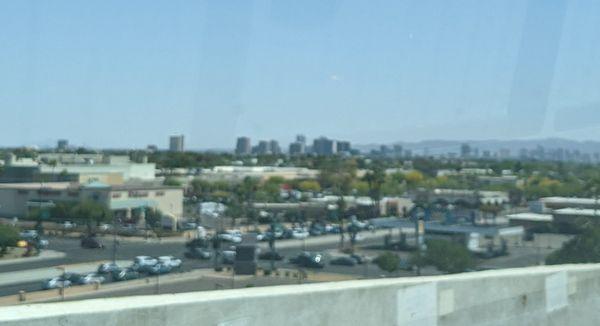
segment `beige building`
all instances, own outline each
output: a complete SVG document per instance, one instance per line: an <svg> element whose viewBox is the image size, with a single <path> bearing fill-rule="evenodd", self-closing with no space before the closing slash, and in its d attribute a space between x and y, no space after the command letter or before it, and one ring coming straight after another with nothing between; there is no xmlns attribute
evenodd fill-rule
<svg viewBox="0 0 600 326"><path fill-rule="evenodd" d="M90 200L103 204L114 212L114 216L124 221L138 220L144 217L147 210L159 210L165 217L164 225L175 226L183 216L183 189L179 187L172 187L159 185L135 184L109 185L98 181L84 184L63 182L41 183L8 183L0 184L0 217L26 217L30 209L35 208L53 207L57 202L68 202L73 203Z"/></svg>

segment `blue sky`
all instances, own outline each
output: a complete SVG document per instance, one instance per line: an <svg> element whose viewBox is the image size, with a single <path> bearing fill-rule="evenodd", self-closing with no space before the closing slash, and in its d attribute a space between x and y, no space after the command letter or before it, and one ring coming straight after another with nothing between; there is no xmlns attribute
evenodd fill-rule
<svg viewBox="0 0 600 326"><path fill-rule="evenodd" d="M497 139L555 137L600 139L600 2L592 0L464 0L328 1L324 0L186 1L22 1L0 1L0 146L51 145L59 138L68 138L73 144L97 147L145 147L148 143L166 147L169 134L185 134L188 148L231 148L237 136L248 135L255 139L277 139L286 144L299 132L310 138L325 135L361 143L447 139Z"/></svg>

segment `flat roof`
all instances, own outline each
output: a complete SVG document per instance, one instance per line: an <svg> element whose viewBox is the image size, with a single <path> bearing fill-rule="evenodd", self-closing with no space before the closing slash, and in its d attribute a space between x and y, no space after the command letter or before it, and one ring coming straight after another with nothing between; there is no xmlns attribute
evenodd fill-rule
<svg viewBox="0 0 600 326"><path fill-rule="evenodd" d="M543 214L527 212L523 212L525 213L510 214L506 216L509 220L531 221L536 222L552 222L554 217L550 214Z"/></svg>
<svg viewBox="0 0 600 326"><path fill-rule="evenodd" d="M41 183L38 182L34 183L0 183L0 189L25 190L38 190L42 189L53 190L82 189L107 189L119 191L126 190L172 190L183 189L182 187L151 184L126 184L110 186L99 182L93 182L88 184L84 184L67 182L47 182Z"/></svg>
<svg viewBox="0 0 600 326"><path fill-rule="evenodd" d="M34 183L0 183L0 189L5 189L28 190L37 190L41 189L60 190L65 190L71 188L77 188L80 186L76 183L64 182L45 182L43 183L38 182Z"/></svg>
<svg viewBox="0 0 600 326"><path fill-rule="evenodd" d="M552 197L546 197L540 198L540 201L544 203L561 204L588 204L592 205L596 203L596 201L594 198L590 198L568 197L561 197L556 196Z"/></svg>
<svg viewBox="0 0 600 326"><path fill-rule="evenodd" d="M569 215L576 216L595 217L599 217L600 219L600 209L592 209L570 208L564 208L562 209L558 209L553 211L553 214L558 215Z"/></svg>
<svg viewBox="0 0 600 326"><path fill-rule="evenodd" d="M436 222L425 222L424 224L425 232L444 234L466 234L475 233L487 236L510 235L523 234L524 230L522 226L476 226L468 224L451 224L447 225ZM387 218L378 218L370 220L374 225L382 227L395 228L415 228L415 223L407 219Z"/></svg>

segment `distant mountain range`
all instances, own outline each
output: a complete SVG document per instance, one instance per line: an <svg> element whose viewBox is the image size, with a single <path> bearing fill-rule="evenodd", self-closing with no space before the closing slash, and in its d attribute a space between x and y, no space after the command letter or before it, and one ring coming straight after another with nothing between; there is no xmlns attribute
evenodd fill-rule
<svg viewBox="0 0 600 326"><path fill-rule="evenodd" d="M427 140L416 142L396 142L387 144L377 144L355 145L354 147L364 152L370 151L374 149L379 149L381 145L385 145L391 147L394 145L399 145L406 149L413 151L416 154L422 154L426 151L431 155L445 154L450 152L459 153L462 144L469 144L472 148L476 148L480 151L487 150L494 152L504 149L510 150L512 156L517 156L521 148L532 149L542 146L545 150L562 148L571 151L578 150L583 153L600 153L600 141L580 141L558 138L547 138L545 139L507 140L466 140L462 141L446 140Z"/></svg>

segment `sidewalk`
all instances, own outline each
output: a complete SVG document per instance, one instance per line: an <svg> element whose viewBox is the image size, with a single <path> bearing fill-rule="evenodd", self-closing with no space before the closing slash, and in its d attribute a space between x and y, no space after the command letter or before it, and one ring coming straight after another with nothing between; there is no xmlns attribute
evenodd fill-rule
<svg viewBox="0 0 600 326"><path fill-rule="evenodd" d="M0 273L0 286L33 282L58 276L63 272L55 267L45 267L47 268L42 268L18 271L12 272ZM68 265L64 265L66 272L84 273L93 272L97 270L98 265L108 261L104 260L105 261L98 261L89 263L85 263ZM130 264L130 261L117 261L117 265L124 266Z"/></svg>
<svg viewBox="0 0 600 326"><path fill-rule="evenodd" d="M33 262L46 260L57 259L66 257L66 254L62 252L51 250L44 250L37 256L31 257L27 257L11 259L0 260L0 266L7 265L19 264L24 263L29 263ZM1 281L1 276L0 279Z"/></svg>

